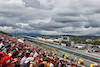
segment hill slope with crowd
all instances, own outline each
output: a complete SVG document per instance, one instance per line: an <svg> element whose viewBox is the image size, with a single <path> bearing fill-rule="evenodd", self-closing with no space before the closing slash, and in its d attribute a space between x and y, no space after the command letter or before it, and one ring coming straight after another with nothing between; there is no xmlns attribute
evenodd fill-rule
<svg viewBox="0 0 100 67"><path fill-rule="evenodd" d="M66 59L60 58L55 54L52 53L54 52L47 50L49 49L39 48L36 44L36 47L35 47L32 45L28 44L24 42L24 43L18 41L18 39L4 34L0 33L0 67L81 67L76 64L71 62L68 62Z"/></svg>

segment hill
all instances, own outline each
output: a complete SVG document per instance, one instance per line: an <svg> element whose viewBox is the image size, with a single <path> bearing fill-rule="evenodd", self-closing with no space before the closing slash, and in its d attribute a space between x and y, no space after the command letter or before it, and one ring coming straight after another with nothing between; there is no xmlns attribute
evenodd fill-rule
<svg viewBox="0 0 100 67"><path fill-rule="evenodd" d="M1 33L9 36L13 36L11 34L1 31L0 32Z"/></svg>

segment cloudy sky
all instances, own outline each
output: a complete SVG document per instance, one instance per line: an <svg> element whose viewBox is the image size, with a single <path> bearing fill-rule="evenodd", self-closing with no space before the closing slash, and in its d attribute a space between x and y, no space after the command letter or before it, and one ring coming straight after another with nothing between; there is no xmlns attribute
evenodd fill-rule
<svg viewBox="0 0 100 67"><path fill-rule="evenodd" d="M79 35L87 35L91 34L100 36L100 0L0 0L0 30L10 33L18 32L19 33L34 33L49 34L62 34Z"/></svg>

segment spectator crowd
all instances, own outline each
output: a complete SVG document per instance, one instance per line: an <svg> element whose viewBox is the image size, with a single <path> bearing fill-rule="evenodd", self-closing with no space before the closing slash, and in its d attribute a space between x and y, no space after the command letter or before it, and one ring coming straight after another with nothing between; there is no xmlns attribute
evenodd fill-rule
<svg viewBox="0 0 100 67"><path fill-rule="evenodd" d="M60 58L55 54L52 53L54 52L47 50L49 49L40 48L37 46L35 47L32 45L24 43L26 42L22 43L17 40L17 38L14 38L0 33L0 67L80 67L76 64L71 62L68 62L66 59Z"/></svg>

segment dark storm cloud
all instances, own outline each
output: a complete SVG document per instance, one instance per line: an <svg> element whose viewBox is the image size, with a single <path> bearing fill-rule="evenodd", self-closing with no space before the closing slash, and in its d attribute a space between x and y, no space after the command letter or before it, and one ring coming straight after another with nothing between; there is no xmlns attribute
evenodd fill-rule
<svg viewBox="0 0 100 67"><path fill-rule="evenodd" d="M77 34L82 32L80 31L76 31L72 30L74 31L65 31L62 33L77 33Z"/></svg>
<svg viewBox="0 0 100 67"><path fill-rule="evenodd" d="M54 8L52 12L53 12L53 15L62 16L79 16L80 14L79 10L77 9L79 8L66 8L65 6L65 9L63 8L58 9L60 8Z"/></svg>
<svg viewBox="0 0 100 67"><path fill-rule="evenodd" d="M25 6L28 7L32 7L38 9L43 9L47 10L50 9L48 10L52 9L52 4L51 6L50 4L51 7L47 7L43 5L42 6L38 0L22 0L26 3Z"/></svg>
<svg viewBox="0 0 100 67"><path fill-rule="evenodd" d="M0 7L0 26L5 26L12 27L12 29L20 28L21 29L30 30L28 29L33 30L35 30L30 28L32 27L27 26L26 28L25 25L23 29L22 25L16 25L16 23L27 23L27 24L31 21L38 19L44 19L46 17L47 19L48 15L46 14L50 14L49 13L48 9L47 11L43 10L39 10L39 11L36 9L30 7L26 7L24 6L23 8L23 4L24 2L20 1L17 1L13 3L17 4L15 3L18 2L20 3L19 5L18 3L18 7L13 4L14 5L13 8L9 8L12 6L9 6L9 2L7 7L7 5L4 5L4 6L6 10L4 10L4 9ZM13 1L11 0L7 2ZM22 2L22 6L21 3L21 2Z"/></svg>
<svg viewBox="0 0 100 67"><path fill-rule="evenodd" d="M70 23L73 22L71 23L75 22L86 21L80 17L70 16L72 17L66 16L68 17L64 16L66 17L56 17L51 20L54 20L56 22L66 23Z"/></svg>
<svg viewBox="0 0 100 67"><path fill-rule="evenodd" d="M91 30L95 31L94 35L97 32L100 27L100 3L99 5L100 1L98 0L81 0L83 1L77 0L41 0L8 0L1 0L0 3L0 26L4 27L5 26L12 27L13 30L18 29L24 32L25 31L29 32L34 31L39 31L37 32L46 31L53 31L57 32L66 33L85 34L84 32L86 32L86 34L89 34L93 32ZM28 24L26 25L22 26L24 25L23 24ZM22 23L22 24L18 24L18 23ZM46 20L49 19L51 20ZM96 29L97 31L94 30Z"/></svg>
<svg viewBox="0 0 100 67"><path fill-rule="evenodd" d="M80 10L76 8L77 9L73 8L75 9L69 8L62 8L64 9L60 8L62 9L55 8L52 12L52 20L58 23L62 23L69 27L69 26L72 27L79 27L83 26L83 22L87 22L87 18L82 16L82 13L78 11Z"/></svg>
<svg viewBox="0 0 100 67"><path fill-rule="evenodd" d="M0 21L3 23L0 23L0 26L13 26L15 24L9 23L7 23L3 21Z"/></svg>
<svg viewBox="0 0 100 67"><path fill-rule="evenodd" d="M12 22L6 22L8 21L4 22L6 21L1 21L0 26L5 27L3 26L12 27L14 29L18 28L22 28L22 26L21 25L17 25Z"/></svg>
<svg viewBox="0 0 100 67"><path fill-rule="evenodd" d="M35 0L22 0L27 4L24 6L36 8L40 8L40 4L39 1Z"/></svg>
<svg viewBox="0 0 100 67"><path fill-rule="evenodd" d="M83 26L86 28L90 28L88 27L96 28L100 27L100 23L96 23L95 20L92 24L92 22Z"/></svg>
<svg viewBox="0 0 100 67"><path fill-rule="evenodd" d="M61 23L57 23L52 21L48 23L39 22L41 23L35 24L36 23L29 24L29 26L34 27L36 29L42 30L46 30L49 31L47 30L51 31L55 31L53 30L61 28L66 27L66 24Z"/></svg>
<svg viewBox="0 0 100 67"><path fill-rule="evenodd" d="M3 12L5 11L0 11L0 14L3 16L7 16L5 17L11 18L18 17L22 15L22 13L15 12L17 13L13 12L5 12L7 11Z"/></svg>
<svg viewBox="0 0 100 67"><path fill-rule="evenodd" d="M96 28L100 27L100 18L99 20L100 14L96 13L98 14L88 16L88 23L83 26L86 28L90 28L88 27Z"/></svg>

